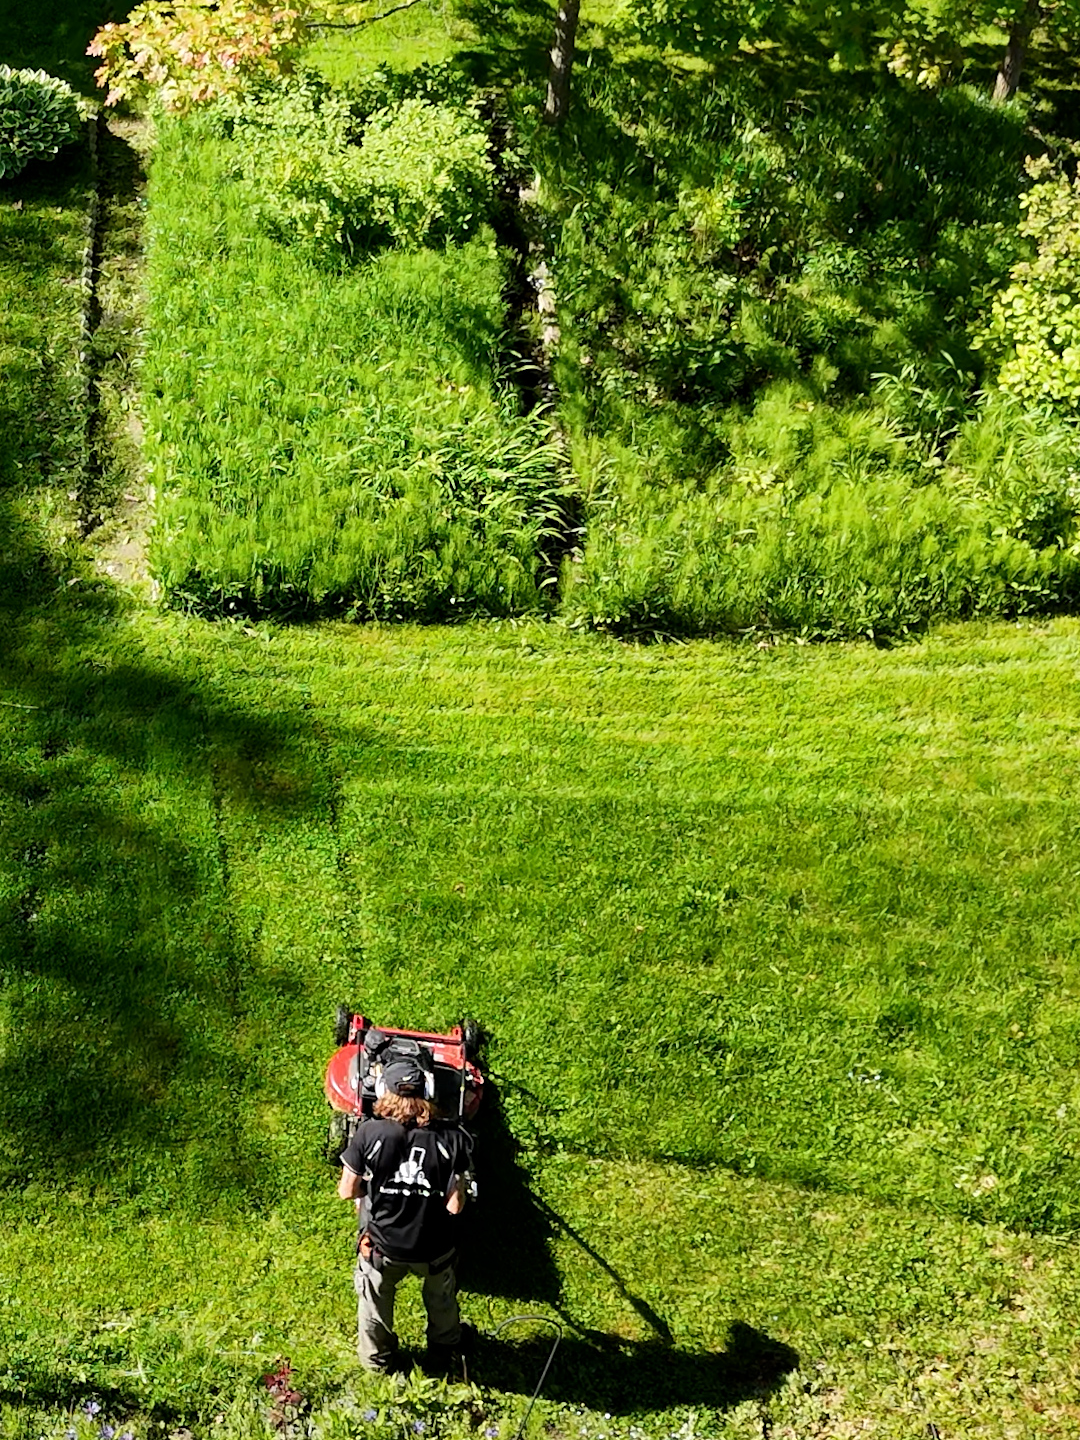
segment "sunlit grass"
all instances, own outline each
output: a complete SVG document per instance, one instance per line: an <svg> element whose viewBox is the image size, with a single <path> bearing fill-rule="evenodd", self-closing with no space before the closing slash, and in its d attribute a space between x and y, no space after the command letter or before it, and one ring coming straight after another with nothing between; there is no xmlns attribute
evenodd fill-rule
<svg viewBox="0 0 1080 1440"><path fill-rule="evenodd" d="M1030 1394L1064 1405L1070 1391L1071 1244L1022 1230L1074 1226L1076 968L1072 822L1076 625L946 632L905 650L622 646L538 625L416 629L206 627L174 617L95 620L88 601L68 614L66 642L44 619L23 632L0 710L5 739L3 1065L6 1395L45 1405L97 1391L126 1413L182 1413L197 1427L234 1403L256 1404L258 1375L288 1353L318 1405L352 1389L349 1223L317 1151L326 1114L319 1082L339 998L399 1024L444 1025L469 1009L486 1024L518 1160L494 1147L466 1283L465 1309L484 1328L537 1304L571 1326L543 1415L565 1430L573 1404L667 1435L696 1407L706 1434L742 1436L767 1413L779 1424L868 1416L883 1434L916 1388L933 1416L1007 1435ZM495 1417L531 1388L543 1359L538 1339L523 1352L489 1347L476 1364ZM420 1343L415 1295L403 1311L406 1342ZM1002 1389L1001 1366L1031 1377ZM756 1389L734 1372L761 1366Z"/></svg>
<svg viewBox="0 0 1080 1440"><path fill-rule="evenodd" d="M547 1356L546 1329L480 1342L469 1392L411 1382L402 1392L357 1375L353 1352L352 1221L318 1152L326 1114L320 1087L335 1003L346 999L391 1022L442 1026L471 1010L489 1029L504 1128L486 1126L480 1202L463 1271L465 1314L486 1331L523 1309L559 1318L567 1330L529 1433L537 1440L948 1434L1074 1436L1080 1396L1075 1354L1077 1185L1076 688L1080 638L1076 622L941 630L903 648L722 645L632 646L530 622L444 629L208 625L126 606L57 547L82 434L71 348L84 186L0 207L7 246L0 284L25 383L5 377L9 422L0 517L0 1428L2 1440L171 1436L247 1440L266 1433L265 1372L287 1355L322 1440L511 1440ZM411 1354L423 1345L419 1298L404 1294L400 1328Z"/></svg>

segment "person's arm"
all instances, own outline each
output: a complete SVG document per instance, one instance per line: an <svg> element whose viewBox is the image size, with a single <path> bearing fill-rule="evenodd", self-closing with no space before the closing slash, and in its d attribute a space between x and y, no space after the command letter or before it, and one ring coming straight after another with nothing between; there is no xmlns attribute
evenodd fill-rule
<svg viewBox="0 0 1080 1440"><path fill-rule="evenodd" d="M452 1215L459 1215L464 1207L466 1200L466 1179L464 1175L458 1174L453 1176L446 1203L446 1209Z"/></svg>
<svg viewBox="0 0 1080 1440"><path fill-rule="evenodd" d="M455 1169L447 1190L446 1208L451 1215L460 1215L470 1194L475 1195L472 1179L473 1141L466 1131L459 1129L455 1135L456 1144Z"/></svg>
<svg viewBox="0 0 1080 1440"><path fill-rule="evenodd" d="M337 1188L337 1195L343 1199L360 1200L367 1192L366 1182L369 1172L368 1165L367 1122L362 1122L354 1132L341 1158L341 1172Z"/></svg>
<svg viewBox="0 0 1080 1440"><path fill-rule="evenodd" d="M356 1200L362 1198L366 1191L365 1181L361 1175L342 1162L341 1171L337 1189L337 1193L340 1198Z"/></svg>

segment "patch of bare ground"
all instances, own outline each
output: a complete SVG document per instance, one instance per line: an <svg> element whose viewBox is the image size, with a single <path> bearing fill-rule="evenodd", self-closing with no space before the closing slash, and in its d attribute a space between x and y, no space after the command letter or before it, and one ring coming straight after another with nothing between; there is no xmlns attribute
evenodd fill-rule
<svg viewBox="0 0 1080 1440"><path fill-rule="evenodd" d="M95 261L91 351L92 356L90 451L88 471L80 503L81 526L97 571L133 593L150 599L154 588L147 566L147 540L153 514L153 494L142 467L142 426L139 414L136 377L146 308L142 243L145 202L145 162L152 138L151 126L144 118L111 115L98 132L100 215Z"/></svg>

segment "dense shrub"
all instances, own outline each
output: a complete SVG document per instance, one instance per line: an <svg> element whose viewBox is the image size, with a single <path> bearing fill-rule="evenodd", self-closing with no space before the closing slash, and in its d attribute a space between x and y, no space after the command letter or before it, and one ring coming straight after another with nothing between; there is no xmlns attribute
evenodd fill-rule
<svg viewBox="0 0 1080 1440"><path fill-rule="evenodd" d="M253 191L255 212L263 228L278 239L298 242L318 254L335 254L354 249L361 220L361 205L364 193L358 165L363 115L344 92L333 89L313 72L304 71L286 80L254 86L239 97L227 99L218 110L226 133L233 141L233 165Z"/></svg>
<svg viewBox="0 0 1080 1440"><path fill-rule="evenodd" d="M388 241L413 247L467 237L486 216L494 186L487 136L467 102L444 103L428 94L394 96L394 104L379 103L397 87L372 81L357 94L333 88L312 72L302 72L286 80L260 86L220 109L225 130L234 142L237 169L251 188L260 220L270 233L325 255L351 253Z"/></svg>
<svg viewBox="0 0 1080 1440"><path fill-rule="evenodd" d="M487 136L475 117L468 112L410 97L394 109L379 109L368 119L360 149L360 167L372 221L400 244L414 246L445 239L461 239L484 218L492 197L494 172L487 150Z"/></svg>
<svg viewBox="0 0 1080 1440"><path fill-rule="evenodd" d="M1045 157L1027 168L1038 181L1020 200L1025 213L1018 229L1021 236L1033 243L1034 254L1020 260L1011 268L1010 283L995 297L988 337L1009 352L997 379L1002 388L1029 404L1051 403L1072 414L1080 412L1080 311L1076 305L1080 286L1080 175L1071 181L1065 175L1052 173Z"/></svg>
<svg viewBox="0 0 1080 1440"><path fill-rule="evenodd" d="M984 398L999 357L979 342L996 295L1030 238L1017 230L1027 139L1020 107L992 107L980 93L960 85L934 95L900 85L885 74L838 75L800 56L798 90L785 67L747 57L715 74L677 75L661 62L598 64L579 77L579 104L561 135L536 139L548 183L540 195L552 228L563 340L558 365L564 419L587 494L585 554L566 574L566 613L604 627L686 633L788 628L814 636L904 633L940 616L1017 614L1068 603L1077 594L1075 437L1014 405ZM1057 297L1059 355L1070 345L1064 301ZM1058 279L1044 275L1044 291L1069 289L1065 254Z"/></svg>
<svg viewBox="0 0 1080 1440"><path fill-rule="evenodd" d="M982 367L968 332L982 320L1002 276L1017 257L1018 170L1024 147L1023 120L963 88L932 96L832 75L820 93L786 94L782 77L745 62L717 77L671 79L665 66L596 67L580 77L581 104L565 137L547 144L542 164L553 180L542 194L558 228L558 282L565 330L575 335L563 386L586 397L591 427L625 436L643 408L670 403L715 407L745 402L762 383L804 374L823 361L833 368L835 390L844 397L865 393L874 374L916 364L921 383L934 385L932 358L945 350L969 377L961 410L970 410ZM994 168L983 164L988 151L1001 158ZM941 377L951 392L955 374Z"/></svg>
<svg viewBox="0 0 1080 1440"><path fill-rule="evenodd" d="M78 139L81 119L77 97L66 83L41 71L17 70L0 64L0 180L17 174L33 160L53 158L62 147Z"/></svg>

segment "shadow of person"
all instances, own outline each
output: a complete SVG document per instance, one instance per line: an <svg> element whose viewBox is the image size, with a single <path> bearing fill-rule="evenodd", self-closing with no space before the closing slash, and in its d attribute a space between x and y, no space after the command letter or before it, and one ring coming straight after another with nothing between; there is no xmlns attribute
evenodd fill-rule
<svg viewBox="0 0 1080 1440"><path fill-rule="evenodd" d="M656 1337L638 1342L580 1327L560 1342L542 1389L545 1398L617 1414L667 1410L681 1406L724 1411L752 1398L762 1398L775 1391L800 1361L794 1348L737 1319L731 1323L724 1349L717 1351L682 1350ZM514 1393L532 1394L552 1352L552 1336L546 1324L518 1341L480 1334L470 1358L470 1379Z"/></svg>
<svg viewBox="0 0 1080 1440"><path fill-rule="evenodd" d="M508 1125L497 1083L490 1076L486 1079L484 1101L476 1122L478 1199L463 1214L459 1277L462 1288L476 1293L553 1306L559 1301L560 1284L551 1249L552 1227L547 1208L531 1191L530 1178L519 1161L521 1147Z"/></svg>

